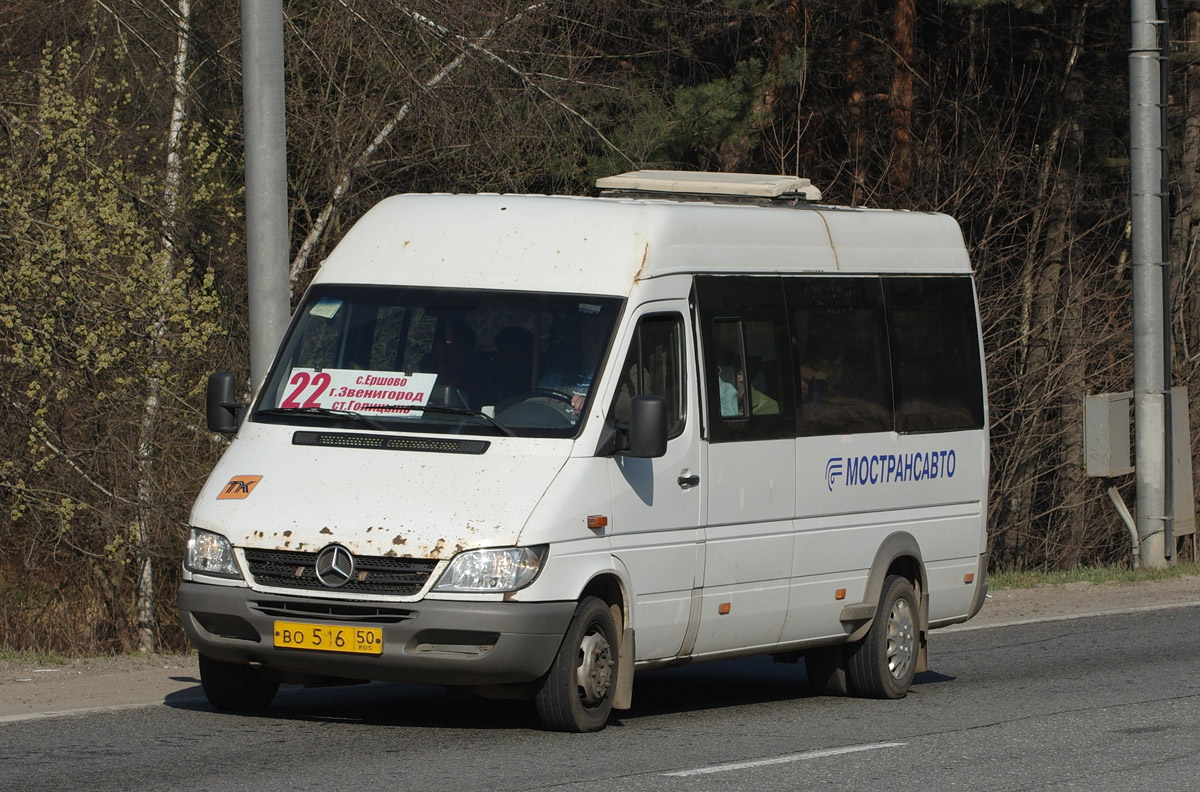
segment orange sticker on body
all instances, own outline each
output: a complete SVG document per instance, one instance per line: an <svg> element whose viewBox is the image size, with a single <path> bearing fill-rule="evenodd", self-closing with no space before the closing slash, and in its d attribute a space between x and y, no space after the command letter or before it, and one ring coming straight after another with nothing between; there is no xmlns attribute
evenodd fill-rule
<svg viewBox="0 0 1200 792"><path fill-rule="evenodd" d="M217 496L217 500L228 499L244 499L248 497L253 489L264 476L258 475L233 476L229 481L222 489Z"/></svg>

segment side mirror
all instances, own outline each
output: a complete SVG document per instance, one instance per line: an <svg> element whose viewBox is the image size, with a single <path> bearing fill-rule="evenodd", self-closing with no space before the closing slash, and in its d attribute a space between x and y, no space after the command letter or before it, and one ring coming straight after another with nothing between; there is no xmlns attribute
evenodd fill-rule
<svg viewBox="0 0 1200 792"><path fill-rule="evenodd" d="M215 372L209 376L206 391L206 417L208 430L224 434L234 434L237 430L241 413L247 404L236 401L236 382L233 372Z"/></svg>
<svg viewBox="0 0 1200 792"><path fill-rule="evenodd" d="M632 398L629 430L627 456L639 458L656 458L665 455L667 443L667 402L662 396L640 395Z"/></svg>

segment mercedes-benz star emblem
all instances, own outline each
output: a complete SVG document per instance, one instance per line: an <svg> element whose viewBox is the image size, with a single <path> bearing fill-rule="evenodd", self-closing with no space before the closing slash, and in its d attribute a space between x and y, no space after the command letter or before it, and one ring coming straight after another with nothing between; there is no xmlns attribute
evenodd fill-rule
<svg viewBox="0 0 1200 792"><path fill-rule="evenodd" d="M337 588L346 584L353 576L355 565L353 556L348 549L339 545L329 545L320 551L317 557L315 567L315 574L322 584L331 588Z"/></svg>

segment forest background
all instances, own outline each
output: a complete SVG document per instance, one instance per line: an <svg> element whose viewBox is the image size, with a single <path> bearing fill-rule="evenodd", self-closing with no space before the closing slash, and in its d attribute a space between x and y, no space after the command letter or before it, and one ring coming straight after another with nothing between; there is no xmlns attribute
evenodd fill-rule
<svg viewBox="0 0 1200 792"><path fill-rule="evenodd" d="M284 11L292 297L296 299L336 240L370 205L388 194L425 191L592 193L594 178L642 167L799 174L813 179L830 203L942 211L959 218L976 268L986 346L993 431L989 558L998 570L1049 569L1129 561L1129 536L1104 492L1115 483L1132 502L1132 476L1110 481L1084 477L1082 398L1132 388L1128 178L1128 3L1056 0L285 0ZM238 0L0 0L0 631L0 650L104 653L185 647L174 608L189 504L225 443L204 429L202 385L208 372L227 368L248 379ZM1200 201L1200 2L1173 2L1170 103L1173 381L1200 395L1200 288L1196 278Z"/></svg>

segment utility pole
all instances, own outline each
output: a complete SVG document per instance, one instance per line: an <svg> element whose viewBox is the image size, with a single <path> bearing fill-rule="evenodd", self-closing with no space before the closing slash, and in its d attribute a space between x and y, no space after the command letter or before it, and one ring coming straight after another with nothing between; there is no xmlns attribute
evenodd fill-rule
<svg viewBox="0 0 1200 792"><path fill-rule="evenodd" d="M247 243L248 303L250 331L251 390L261 385L290 318L288 271L289 242L288 231L282 0L241 0Z"/></svg>
<svg viewBox="0 0 1200 792"><path fill-rule="evenodd" d="M1144 567L1166 567L1173 504L1168 502L1168 396L1170 389L1169 338L1165 323L1170 304L1165 297L1170 281L1165 204L1165 129L1163 121L1163 45L1167 38L1165 0L1131 0L1131 45L1129 60L1132 256L1133 292L1135 469L1136 473L1136 523L1140 564Z"/></svg>

